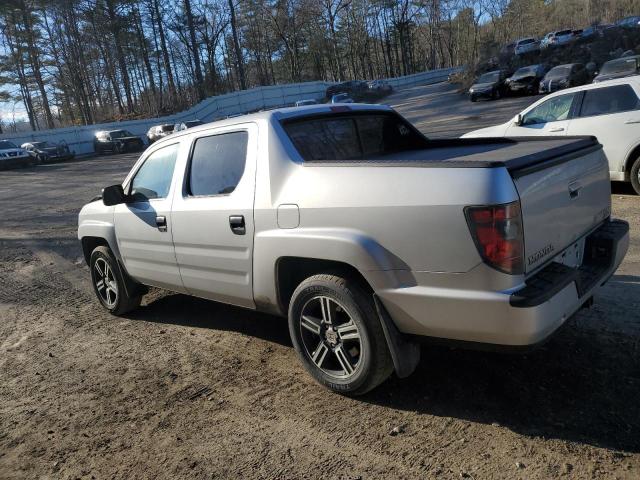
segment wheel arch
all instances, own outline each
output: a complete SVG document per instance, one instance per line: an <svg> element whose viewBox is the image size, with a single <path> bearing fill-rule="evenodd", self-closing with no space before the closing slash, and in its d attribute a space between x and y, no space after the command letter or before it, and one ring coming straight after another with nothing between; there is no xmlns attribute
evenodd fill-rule
<svg viewBox="0 0 640 480"><path fill-rule="evenodd" d="M625 177L628 180L631 169L636 160L640 157L640 144L639 144L632 148L625 161L624 169Z"/></svg>

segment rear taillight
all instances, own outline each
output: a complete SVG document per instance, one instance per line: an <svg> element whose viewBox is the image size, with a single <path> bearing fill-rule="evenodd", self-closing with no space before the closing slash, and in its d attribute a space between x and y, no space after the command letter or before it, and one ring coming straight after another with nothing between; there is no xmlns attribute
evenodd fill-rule
<svg viewBox="0 0 640 480"><path fill-rule="evenodd" d="M480 255L487 264L500 271L510 274L522 274L524 270L523 254L524 246L521 210L519 201L507 204L490 206L471 206L465 208L465 214L470 231Z"/></svg>

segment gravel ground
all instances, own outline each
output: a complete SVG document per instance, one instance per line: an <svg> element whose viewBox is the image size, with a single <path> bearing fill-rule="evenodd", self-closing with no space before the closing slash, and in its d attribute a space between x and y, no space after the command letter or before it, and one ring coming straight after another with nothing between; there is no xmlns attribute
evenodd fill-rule
<svg viewBox="0 0 640 480"><path fill-rule="evenodd" d="M337 478L452 478L493 479L607 478L636 479L640 477L640 200L628 188L614 187L613 214L631 222L632 248L619 271L597 296L594 308L577 313L547 344L525 356L425 347L419 368L408 380L392 379L363 398L351 399L335 395L316 385L303 371L291 346L285 320L177 294L155 291L146 296L142 308L123 319L107 315L95 301L76 235L76 212L104 186L120 181L135 160L132 154L0 173L0 478ZM531 98L471 104L445 84L396 93L388 99L430 136L452 135L510 118ZM463 117L452 114L458 111L470 112Z"/></svg>

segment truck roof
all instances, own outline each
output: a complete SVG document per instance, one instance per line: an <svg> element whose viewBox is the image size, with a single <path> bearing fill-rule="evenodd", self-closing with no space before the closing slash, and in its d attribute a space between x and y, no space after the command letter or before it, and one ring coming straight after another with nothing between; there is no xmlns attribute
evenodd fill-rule
<svg viewBox="0 0 640 480"><path fill-rule="evenodd" d="M219 127L228 126L259 120L270 120L274 118L279 121L285 119L304 117L323 113L353 111L379 111L386 112L394 110L387 105L375 104L347 103L344 104L338 103L336 104L322 104L294 107L283 107L219 120L178 132L177 132L154 143L159 144L165 141L170 141L181 135L190 134Z"/></svg>

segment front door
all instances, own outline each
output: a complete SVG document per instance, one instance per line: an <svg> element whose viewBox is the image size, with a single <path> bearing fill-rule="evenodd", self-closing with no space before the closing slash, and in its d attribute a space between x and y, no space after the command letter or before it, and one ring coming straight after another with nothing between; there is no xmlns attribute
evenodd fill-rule
<svg viewBox="0 0 640 480"><path fill-rule="evenodd" d="M577 93L571 93L552 97L524 112L520 125L514 123L507 128L506 136L510 137L525 136L565 136L567 132Z"/></svg>
<svg viewBox="0 0 640 480"><path fill-rule="evenodd" d="M118 245L125 267L131 276L142 283L180 292L184 291L175 255L172 236L171 208L172 200L171 189L179 143L156 149L145 159L130 181L127 190L133 200L125 204L116 205L114 212L114 221Z"/></svg>
<svg viewBox="0 0 640 480"><path fill-rule="evenodd" d="M257 128L254 123L197 133L192 139L191 152L182 183L182 192L176 192L172 209L173 235L177 260L184 285L190 294L239 306L254 308L252 281L252 264L254 225L253 218L257 140Z"/></svg>

